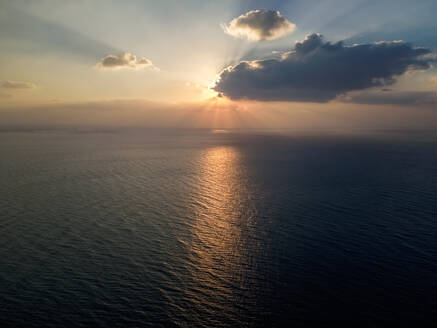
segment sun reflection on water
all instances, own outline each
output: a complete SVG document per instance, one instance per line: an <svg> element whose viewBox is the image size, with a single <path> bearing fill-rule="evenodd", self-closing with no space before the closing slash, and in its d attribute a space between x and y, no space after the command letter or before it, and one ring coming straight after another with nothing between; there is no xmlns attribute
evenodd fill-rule
<svg viewBox="0 0 437 328"><path fill-rule="evenodd" d="M241 290L244 286L249 266L248 246L246 241L254 216L254 208L245 167L242 160L242 155L238 149L228 146L209 148L202 153L199 161L198 174L196 182L196 191L193 195L194 217L192 228L192 240L190 246L190 253L192 266L190 270L192 276L200 293L209 296L209 298L196 300L205 306L205 300L211 301L212 306L231 306L241 295ZM197 297L198 293L192 293Z"/></svg>

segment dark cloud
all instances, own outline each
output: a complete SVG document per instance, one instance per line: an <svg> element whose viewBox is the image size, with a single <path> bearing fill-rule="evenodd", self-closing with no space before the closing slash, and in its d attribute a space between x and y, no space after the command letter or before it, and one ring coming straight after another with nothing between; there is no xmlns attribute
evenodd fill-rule
<svg viewBox="0 0 437 328"><path fill-rule="evenodd" d="M326 102L350 91L390 85L394 83L397 77L411 70L417 70L428 69L434 59L429 56L431 50L424 48L417 48L408 43L397 41L388 42L384 41L371 44L360 44L346 47L342 42L335 43L325 42L320 34L308 35L305 40L297 42L293 51L286 53L279 59L273 59L241 62L222 71L213 89L218 92L232 99L249 99L267 101L291 101Z"/></svg>
<svg viewBox="0 0 437 328"><path fill-rule="evenodd" d="M349 102L362 104L379 105L385 105L392 104L390 105L413 106L437 106L437 92L427 91L395 91L387 90L383 89L382 92L360 92L362 93L348 95L339 99L344 102Z"/></svg>
<svg viewBox="0 0 437 328"><path fill-rule="evenodd" d="M4 81L1 85L2 88L11 89L32 89L36 87L35 84L28 82L17 81L13 81L7 80L8 81Z"/></svg>
<svg viewBox="0 0 437 328"><path fill-rule="evenodd" d="M245 37L249 39L258 41L263 40L272 40L277 39L295 30L295 25L280 14L279 11L266 10L253 10L232 20L228 25L224 25L222 26L225 32L236 37Z"/></svg>
<svg viewBox="0 0 437 328"><path fill-rule="evenodd" d="M140 69L148 67L155 68L150 60L144 57L138 58L134 55L130 53L125 52L118 55L109 55L103 58L97 65L98 67L106 69L119 69L123 68Z"/></svg>

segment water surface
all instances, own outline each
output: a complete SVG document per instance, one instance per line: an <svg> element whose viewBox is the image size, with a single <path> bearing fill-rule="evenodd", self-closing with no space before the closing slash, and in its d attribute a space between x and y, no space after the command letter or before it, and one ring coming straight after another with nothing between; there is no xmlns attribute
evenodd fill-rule
<svg viewBox="0 0 437 328"><path fill-rule="evenodd" d="M326 326L331 323L370 327L426 325L436 321L437 268L437 142L435 138L382 135L369 137L300 135L285 136L262 133L213 133L206 131L115 130L104 131L78 130L0 132L0 320L3 325L45 327L73 326L126 327L168 326L197 327Z"/></svg>

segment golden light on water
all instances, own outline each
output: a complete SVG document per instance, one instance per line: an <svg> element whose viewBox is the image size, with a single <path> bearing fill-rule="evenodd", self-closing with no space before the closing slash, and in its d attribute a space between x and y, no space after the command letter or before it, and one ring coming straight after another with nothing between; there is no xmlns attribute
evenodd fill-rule
<svg viewBox="0 0 437 328"><path fill-rule="evenodd" d="M198 256L209 262L216 258L220 258L222 253L227 253L238 239L238 230L235 225L238 214L239 193L235 187L241 188L239 179L240 175L239 168L240 154L235 148L223 146L209 149L203 153L200 163L198 182L198 190L196 206L194 233L198 240L199 246L204 246L197 249Z"/></svg>
<svg viewBox="0 0 437 328"><path fill-rule="evenodd" d="M207 289L213 290L216 297L228 297L230 292L229 287L236 281L244 280L244 266L246 254L244 244L243 227L247 225L251 214L251 203L246 174L242 160L242 155L237 148L229 146L221 146L208 149L201 153L199 162L197 182L197 192L193 195L194 215L194 221L192 227L192 241L190 247L190 252L194 265L191 271L193 278Z"/></svg>

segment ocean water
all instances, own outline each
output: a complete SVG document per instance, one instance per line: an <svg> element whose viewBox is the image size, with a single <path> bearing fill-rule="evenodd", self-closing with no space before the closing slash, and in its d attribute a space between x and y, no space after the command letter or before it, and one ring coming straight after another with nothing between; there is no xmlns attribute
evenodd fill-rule
<svg viewBox="0 0 437 328"><path fill-rule="evenodd" d="M437 138L387 134L364 136L318 135L314 134L288 136L270 133L217 133L222 131L96 130L2 131L0 137L0 327L321 327L345 325L351 327L436 326L437 314Z"/></svg>

